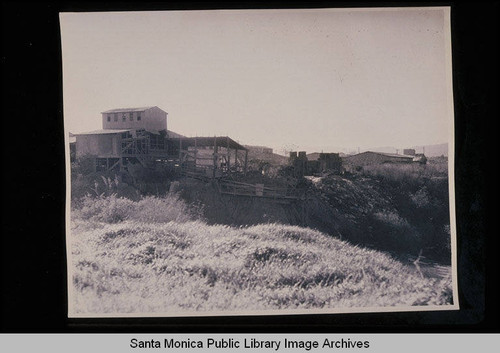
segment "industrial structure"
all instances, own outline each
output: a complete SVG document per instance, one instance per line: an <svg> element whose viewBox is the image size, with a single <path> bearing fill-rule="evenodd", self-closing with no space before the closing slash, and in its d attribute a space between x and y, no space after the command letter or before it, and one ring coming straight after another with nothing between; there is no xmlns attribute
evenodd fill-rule
<svg viewBox="0 0 500 353"><path fill-rule="evenodd" d="M290 152L289 163L293 168L293 173L296 177L313 175L325 173L340 173L342 170L342 161L338 153L314 153L309 155L309 158L304 150L297 152Z"/></svg>
<svg viewBox="0 0 500 353"><path fill-rule="evenodd" d="M227 136L201 137L186 137L171 131L167 129L167 113L158 107L152 107L112 109L102 112L102 129L72 135L76 138L74 146L74 152L75 158L90 158L94 160L95 171L116 170L126 170L129 164L139 164L146 168L154 168L160 166L176 169L183 173L213 178L221 176L231 171L246 173L248 153L246 148Z"/></svg>
<svg viewBox="0 0 500 353"><path fill-rule="evenodd" d="M352 155L345 155L341 157L339 153L313 153L307 154L303 151L297 152L290 152L289 159L289 164L291 171L295 177L318 175L326 173L333 173L338 174L344 171L353 171L360 170L366 166L377 165L389 163L396 164L404 164L415 163L425 164L427 160L426 156L422 153L415 153L415 149L404 149L404 154L399 154L376 152L368 151Z"/></svg>
<svg viewBox="0 0 500 353"><path fill-rule="evenodd" d="M273 149L262 146L244 146L227 136L186 137L167 129L167 112L155 106L138 108L122 108L109 110L102 112L102 129L69 135L71 161L87 158L93 162L94 171L130 171L136 167L154 169L163 168L177 172L181 175L206 181L215 181L220 194L236 196L270 198L279 202L287 202L306 199L304 191L294 187L286 186L282 188L266 186L262 183L250 184L228 176L238 173L246 175L248 170L265 176L269 171L270 165L279 166L286 164L286 157L273 154ZM416 154L414 149L405 149L403 155L374 152L370 151L343 157L338 153L313 153L308 156L305 151L291 152L288 160L287 175L292 176L297 180L304 176L319 175L326 173L339 174L346 170L354 170L370 165L388 163L409 163L413 162L426 163L426 157L422 154Z"/></svg>

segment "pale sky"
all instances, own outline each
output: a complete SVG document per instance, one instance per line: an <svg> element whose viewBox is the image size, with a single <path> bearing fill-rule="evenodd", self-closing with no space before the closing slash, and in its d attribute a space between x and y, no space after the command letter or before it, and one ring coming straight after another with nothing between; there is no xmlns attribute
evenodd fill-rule
<svg viewBox="0 0 500 353"><path fill-rule="evenodd" d="M168 113L168 129L189 136L227 135L243 144L266 145L280 152L285 148L310 152L335 152L340 148L362 148L392 146L397 148L448 142L452 112L450 106L451 82L447 74L446 43L449 39L449 28L445 28L447 12L442 8L423 9L345 10L319 9L297 10L254 10L69 13L61 14L64 113L66 130L75 133L102 128L100 112L115 108L157 106Z"/></svg>

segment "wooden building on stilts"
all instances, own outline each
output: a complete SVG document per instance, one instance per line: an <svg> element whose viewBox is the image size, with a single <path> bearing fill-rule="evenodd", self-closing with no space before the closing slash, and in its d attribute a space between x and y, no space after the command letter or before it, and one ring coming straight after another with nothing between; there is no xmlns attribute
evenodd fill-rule
<svg viewBox="0 0 500 353"><path fill-rule="evenodd" d="M128 166L138 164L145 168L154 168L162 166L174 169L186 175L203 178L218 178L234 172L246 173L248 161L248 150L228 136L200 137L185 137L167 130L167 113L155 106L153 107L112 109L101 113L103 129L73 135L76 139L74 146L76 161L80 158L91 158L94 162L95 171L118 170L127 170Z"/></svg>

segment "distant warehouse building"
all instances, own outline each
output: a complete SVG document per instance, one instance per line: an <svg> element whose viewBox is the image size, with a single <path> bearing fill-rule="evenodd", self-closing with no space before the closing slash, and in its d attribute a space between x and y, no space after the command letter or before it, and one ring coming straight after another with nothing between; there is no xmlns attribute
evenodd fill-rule
<svg viewBox="0 0 500 353"><path fill-rule="evenodd" d="M345 169L348 170L352 168L356 169L361 167L389 163L412 163L415 157L411 155L405 155L386 153L368 151L362 153L346 156L342 158Z"/></svg>

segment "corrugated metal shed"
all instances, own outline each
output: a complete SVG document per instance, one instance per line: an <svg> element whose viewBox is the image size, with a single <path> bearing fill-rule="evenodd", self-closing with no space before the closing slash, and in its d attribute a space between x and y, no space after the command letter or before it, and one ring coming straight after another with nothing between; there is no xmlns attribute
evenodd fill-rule
<svg viewBox="0 0 500 353"><path fill-rule="evenodd" d="M403 160L412 159L413 159L413 156L404 155L402 154L384 153L380 152L366 151L367 152L362 152L354 155L350 155L343 157L346 159L350 159L359 157L363 156L367 156L371 155L376 156L383 156L393 158L398 158Z"/></svg>
<svg viewBox="0 0 500 353"><path fill-rule="evenodd" d="M376 164L380 164L389 162L404 163L413 161L413 156L402 155L398 154L386 153L367 151L357 154L343 157L343 161L351 164L363 166L364 165Z"/></svg>

